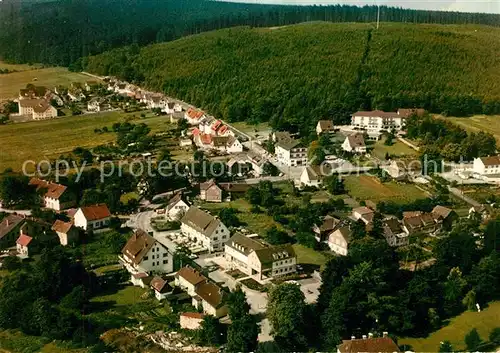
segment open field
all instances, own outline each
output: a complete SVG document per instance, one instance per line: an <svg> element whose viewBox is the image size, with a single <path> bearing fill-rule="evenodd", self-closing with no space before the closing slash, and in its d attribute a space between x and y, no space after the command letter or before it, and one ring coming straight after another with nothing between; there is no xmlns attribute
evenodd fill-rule
<svg viewBox="0 0 500 353"><path fill-rule="evenodd" d="M412 350L416 352L437 352L441 341L449 340L456 351L465 349L464 336L475 327L483 341L487 341L489 334L493 328L500 327L500 301L491 303L491 305L480 313L468 311L450 320L449 324L425 338L401 338L398 342L399 346L406 345L410 345ZM409 350L409 347L405 347L405 350Z"/></svg>
<svg viewBox="0 0 500 353"><path fill-rule="evenodd" d="M64 343L57 341L51 341L42 337L32 336L26 335L18 331L8 330L0 331L0 353L39 353L37 352L46 353L82 353L87 352L87 349L81 348L80 349L74 348L70 348L70 344Z"/></svg>
<svg viewBox="0 0 500 353"><path fill-rule="evenodd" d="M0 151L0 172L9 167L15 170L21 170L23 162L27 160L41 160L49 158L56 158L62 154L71 152L77 146L89 148L116 141L116 134L112 132L99 134L95 133L94 129L106 126L110 128L113 123L122 121L126 118L137 118L133 123L145 123L149 125L153 132L165 131L172 127L164 116L154 116L150 113L144 118L139 118L141 112L130 113L114 112L79 116L65 117L51 120L13 124L0 126L0 139L2 147Z"/></svg>
<svg viewBox="0 0 500 353"><path fill-rule="evenodd" d="M36 65L20 64L11 64L1 61L0 62L0 69L6 69L10 71L22 71L35 70L39 69L43 67L42 65L34 64Z"/></svg>
<svg viewBox="0 0 500 353"><path fill-rule="evenodd" d="M349 195L359 200L370 200L376 202L383 201L410 202L419 199L429 197L426 193L412 184L404 184L393 182L381 183L377 178L364 175L359 176L349 176L345 178L345 185Z"/></svg>
<svg viewBox="0 0 500 353"><path fill-rule="evenodd" d="M245 122L234 122L236 123L231 123L231 127L232 126L240 131L249 135L253 138L260 139L267 139L272 130L268 123L261 123L253 125L248 124Z"/></svg>
<svg viewBox="0 0 500 353"><path fill-rule="evenodd" d="M497 141L500 142L500 116L498 115L486 116L488 115L477 115L470 117L461 118L453 117L444 117L440 115L435 115L436 118L441 118L452 122L458 125L466 130L470 132L475 132L484 131L493 134Z"/></svg>
<svg viewBox="0 0 500 353"><path fill-rule="evenodd" d="M387 152L389 155L401 157L404 156L416 156L416 151L411 148L400 141L394 140L394 144L391 146L387 146L384 144L385 140L385 137L381 140L372 145L374 149L370 153L374 156L380 159L384 160Z"/></svg>
<svg viewBox="0 0 500 353"><path fill-rule="evenodd" d="M68 86L71 82L83 82L93 80L92 78L86 75L74 72L71 72L64 68L56 67L52 68L47 68L31 70L28 70L1 75L0 84L0 100L5 99L11 99L17 97L20 89L24 88L27 84L31 83L36 85L45 86L53 89L55 86L60 85Z"/></svg>
<svg viewBox="0 0 500 353"><path fill-rule="evenodd" d="M326 256L320 252L317 251L299 244L293 244L293 248L297 256L297 264L308 264L317 265L322 267L328 260Z"/></svg>

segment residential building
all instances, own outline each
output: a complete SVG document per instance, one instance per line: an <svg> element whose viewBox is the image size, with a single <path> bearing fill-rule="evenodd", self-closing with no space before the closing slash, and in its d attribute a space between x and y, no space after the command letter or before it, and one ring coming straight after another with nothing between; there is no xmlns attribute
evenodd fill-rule
<svg viewBox="0 0 500 353"><path fill-rule="evenodd" d="M500 155L495 155L497 156L493 156L474 158L473 163L473 173L478 177L483 179L487 181L498 182L500 181Z"/></svg>
<svg viewBox="0 0 500 353"><path fill-rule="evenodd" d="M364 139L363 134L359 133L353 133L355 134L348 135L341 146L343 150L349 152L354 153L358 153L362 154L366 153L366 145Z"/></svg>
<svg viewBox="0 0 500 353"><path fill-rule="evenodd" d="M186 312L180 314L180 324L181 328L191 330L196 330L201 328L201 323L202 323L205 316L204 314L195 312Z"/></svg>
<svg viewBox="0 0 500 353"><path fill-rule="evenodd" d="M175 285L186 291L190 296L196 296L195 290L197 286L208 281L209 280L198 271L191 267L187 266L182 268L176 273L175 278Z"/></svg>
<svg viewBox="0 0 500 353"><path fill-rule="evenodd" d="M441 228L442 219L436 218L432 213L416 212L411 213L407 213L403 215L403 226L406 233L410 235L417 234L433 234Z"/></svg>
<svg viewBox="0 0 500 353"><path fill-rule="evenodd" d="M230 233L227 227L217 218L194 206L191 206L181 220L181 232L185 235L187 235L190 240L206 248L209 252L218 251L224 251L224 243L230 238Z"/></svg>
<svg viewBox="0 0 500 353"><path fill-rule="evenodd" d="M279 162L285 165L290 167L306 165L307 163L307 148L302 144L300 140L290 139L284 139L276 143L275 148L275 153L277 158Z"/></svg>
<svg viewBox="0 0 500 353"><path fill-rule="evenodd" d="M195 287L195 296L192 297L192 305L196 308L201 308L205 314L214 316L218 318L222 317L226 315L228 311L227 306L223 303L226 296L224 291L218 286L212 283L208 282L202 282Z"/></svg>
<svg viewBox="0 0 500 353"><path fill-rule="evenodd" d="M250 266L249 261L249 256L253 251L262 249L266 248L266 245L256 240L246 236L240 233L236 233L225 243L224 250L225 258L228 264L230 269L237 269L246 274L251 275L255 274Z"/></svg>
<svg viewBox="0 0 500 353"><path fill-rule="evenodd" d="M393 129L399 131L404 128L406 120L414 114L422 115L426 112L421 109L400 109L396 112L385 112L380 110L370 111L359 111L353 114L351 120L351 126L373 131L380 131L382 130L389 131Z"/></svg>
<svg viewBox="0 0 500 353"><path fill-rule="evenodd" d="M352 216L356 221L361 220L367 225L371 223L373 220L374 214L375 212L371 209L367 207L363 206L362 207L354 208L352 211Z"/></svg>
<svg viewBox="0 0 500 353"><path fill-rule="evenodd" d="M229 135L223 136L213 136L213 135L201 132L199 129L193 129L193 139L196 146L202 149L211 150L216 150L220 152L231 154L237 153L241 153L243 150L243 146L239 140L233 136Z"/></svg>
<svg viewBox="0 0 500 353"><path fill-rule="evenodd" d="M275 131L274 133L273 131L271 138L273 142L277 143L285 141L293 140L293 138L291 134L287 131Z"/></svg>
<svg viewBox="0 0 500 353"><path fill-rule="evenodd" d="M98 205L84 206L80 207L77 211L74 216L74 222L75 226L81 228L85 230L95 230L107 227L111 219L111 214L106 204L96 204Z"/></svg>
<svg viewBox="0 0 500 353"><path fill-rule="evenodd" d="M22 99L18 101L19 115L24 116L30 116L34 120L41 120L53 118L57 117L57 109L52 106L46 99Z"/></svg>
<svg viewBox="0 0 500 353"><path fill-rule="evenodd" d="M371 336L364 336L360 339L356 339L353 335L350 340L343 340L341 344L337 347L337 353L358 353L362 352L367 353L397 353L401 352L397 344L389 337L384 332L384 337L375 338Z"/></svg>
<svg viewBox="0 0 500 353"><path fill-rule="evenodd" d="M187 200L184 199L182 192L178 192L170 199L166 208L165 211L167 219L172 221L176 220L180 220L188 210L190 205Z"/></svg>
<svg viewBox="0 0 500 353"><path fill-rule="evenodd" d="M349 227L341 227L329 234L327 243L331 251L332 251L340 255L345 256L348 254L348 249L351 238L351 232Z"/></svg>
<svg viewBox="0 0 500 353"><path fill-rule="evenodd" d="M397 247L409 245L409 235L405 231L399 221L395 218L388 218L383 221L382 226L383 230L383 234L387 242L390 246Z"/></svg>
<svg viewBox="0 0 500 353"><path fill-rule="evenodd" d="M8 214L0 223L0 249L4 249L8 247L12 246L16 238L20 228L25 222L25 217L21 215L13 214Z"/></svg>
<svg viewBox="0 0 500 353"><path fill-rule="evenodd" d="M214 179L212 179L206 182L200 183L200 199L209 202L222 202L223 196L223 191L216 183Z"/></svg>
<svg viewBox="0 0 500 353"><path fill-rule="evenodd" d="M106 109L105 100L106 99L98 97L90 100L87 105L87 110L91 112L98 112L102 111Z"/></svg>
<svg viewBox="0 0 500 353"><path fill-rule="evenodd" d="M300 176L299 183L304 186L321 187L323 183L324 178L332 175L334 171L334 168L339 165L327 163L324 163L320 165L307 165L303 170Z"/></svg>
<svg viewBox="0 0 500 353"><path fill-rule="evenodd" d="M29 246L31 243L33 239L32 237L26 234L21 233L16 242L16 248L17 252L20 257L29 257Z"/></svg>
<svg viewBox="0 0 500 353"><path fill-rule="evenodd" d="M79 102L85 99L86 97L81 88L70 88L67 93L69 98L72 102Z"/></svg>
<svg viewBox="0 0 500 353"><path fill-rule="evenodd" d="M156 298L160 301L166 299L167 295L171 293L172 293L173 289L168 283L168 279L158 276L154 276L150 282L150 286L153 290Z"/></svg>
<svg viewBox="0 0 500 353"><path fill-rule="evenodd" d="M316 129L317 135L319 135L323 133L330 133L334 132L334 126L332 121L328 120L321 120L317 122Z"/></svg>
<svg viewBox="0 0 500 353"><path fill-rule="evenodd" d="M185 119L187 120L190 125L198 125L200 122L205 116L205 115L202 111L191 108L189 108L185 113Z"/></svg>
<svg viewBox="0 0 500 353"><path fill-rule="evenodd" d="M220 187L222 188L225 195L226 195L226 199L233 200L238 197L243 197L248 190L252 187L252 185L242 182L240 183L220 183Z"/></svg>
<svg viewBox="0 0 500 353"><path fill-rule="evenodd" d="M314 225L312 229L315 234L315 237L318 242L322 242L327 240L330 233L334 231L338 228L341 223L342 222L338 219L329 215L328 215L323 218L323 221L321 225Z"/></svg>
<svg viewBox="0 0 500 353"><path fill-rule="evenodd" d="M52 226L51 230L55 231L59 238L61 245L65 246L69 244L72 244L78 241L79 235L79 231L76 226L74 226L73 222L65 222L60 220L56 220Z"/></svg>
<svg viewBox="0 0 500 353"><path fill-rule="evenodd" d="M48 181L36 178L31 178L28 185L36 186L36 190L41 193L43 207L59 211L73 207L76 205L76 199L73 194L68 191L66 186Z"/></svg>
<svg viewBox="0 0 500 353"><path fill-rule="evenodd" d="M234 175L243 175L247 173L251 170L252 170L252 165L249 158L246 154L240 154L236 156L234 156L226 163L231 174Z"/></svg>
<svg viewBox="0 0 500 353"><path fill-rule="evenodd" d="M453 210L449 208L442 206L438 205L436 206L435 206L431 213L433 214L434 218L441 222L443 227L447 230L450 230L452 227L454 222L458 220L459 218L458 214Z"/></svg>
<svg viewBox="0 0 500 353"><path fill-rule="evenodd" d="M180 112L182 112L182 107L180 104L172 102L168 102L170 103L167 103L163 111L168 114L172 114Z"/></svg>
<svg viewBox="0 0 500 353"><path fill-rule="evenodd" d="M44 98L50 91L46 87L42 86L37 86L30 84L28 84L25 89L20 89L19 94L19 100L30 99L37 99Z"/></svg>
<svg viewBox="0 0 500 353"><path fill-rule="evenodd" d="M131 280L134 285L142 285L140 278L144 278L152 273L169 273L173 272L173 255L170 249L144 231L139 229L131 236L122 250L120 261L131 275ZM135 277L133 275L141 275Z"/></svg>

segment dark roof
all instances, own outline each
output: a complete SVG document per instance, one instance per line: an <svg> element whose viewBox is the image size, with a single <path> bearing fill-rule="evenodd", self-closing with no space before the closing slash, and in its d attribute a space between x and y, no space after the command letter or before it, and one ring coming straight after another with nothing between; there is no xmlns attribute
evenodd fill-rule
<svg viewBox="0 0 500 353"><path fill-rule="evenodd" d="M200 190L206 190L215 185L216 186L218 187L214 179L211 179L205 182L201 183L200 184Z"/></svg>
<svg viewBox="0 0 500 353"><path fill-rule="evenodd" d="M252 185L244 183L221 183L220 185L222 189L223 189L228 192L234 192L236 193L241 192L245 192L252 187Z"/></svg>
<svg viewBox="0 0 500 353"><path fill-rule="evenodd" d="M340 222L340 220L329 215L328 215L323 218L323 223L318 227L317 227L320 232L328 232L334 230Z"/></svg>
<svg viewBox="0 0 500 353"><path fill-rule="evenodd" d="M293 248L290 244L286 244L282 245L278 245L261 249L255 250L255 253L261 263L263 268L271 267L273 262L278 261L285 259L296 257L295 252Z"/></svg>
<svg viewBox="0 0 500 353"><path fill-rule="evenodd" d="M385 353L400 352L399 348L390 337L381 337L379 338L353 339L354 340L343 340L342 344L339 345L338 350L342 353L359 353L363 352L376 353Z"/></svg>
<svg viewBox="0 0 500 353"><path fill-rule="evenodd" d="M181 222L195 229L203 234L208 236L212 234L219 225L221 223L220 220L198 208L195 206L191 206L181 220Z"/></svg>
<svg viewBox="0 0 500 353"><path fill-rule="evenodd" d="M180 201L184 201L188 206L190 204L185 200L183 198L183 193L181 192L177 192L169 201L167 207L167 211L171 209L173 207Z"/></svg>
<svg viewBox="0 0 500 353"><path fill-rule="evenodd" d="M57 232L67 234L73 226L73 223L71 222L65 222L60 220L56 220L52 226L52 228L51 229Z"/></svg>
<svg viewBox="0 0 500 353"><path fill-rule="evenodd" d="M25 220L25 218L21 216L14 214L10 214L4 218L0 224L0 240L4 237L14 229Z"/></svg>
<svg viewBox="0 0 500 353"><path fill-rule="evenodd" d="M402 233L402 227L398 220L395 218L388 218L383 221L383 226L384 234L387 236L391 236L393 235Z"/></svg>
<svg viewBox="0 0 500 353"><path fill-rule="evenodd" d="M205 316L204 314L195 312L184 312L179 315L181 316L187 317L191 318L200 319L200 320L204 318Z"/></svg>
<svg viewBox="0 0 500 353"><path fill-rule="evenodd" d="M435 206L431 213L437 217L442 217L442 219L446 219L448 216L454 212L452 209L442 206L438 205L436 206Z"/></svg>
<svg viewBox="0 0 500 353"><path fill-rule="evenodd" d="M291 138L289 139L284 139L277 142L276 145L286 150L290 150L297 147L301 147L302 145L300 140L296 140L296 139Z"/></svg>
<svg viewBox="0 0 500 353"><path fill-rule="evenodd" d="M87 221L91 221L98 220L106 218L111 217L111 214L106 204L96 204L98 205L84 206L80 208L82 211Z"/></svg>
<svg viewBox="0 0 500 353"><path fill-rule="evenodd" d="M496 155L498 156L494 156L482 157L480 158L483 163L485 166L489 166L500 165L500 156Z"/></svg>
<svg viewBox="0 0 500 353"><path fill-rule="evenodd" d="M240 233L236 233L225 243L227 246L243 254L248 255L253 251L263 249L267 247L265 245L251 238L245 236Z"/></svg>
<svg viewBox="0 0 500 353"><path fill-rule="evenodd" d="M206 281L208 279L199 272L193 268L187 266L182 268L177 272L177 276L183 278L187 281L193 285L196 285Z"/></svg>
<svg viewBox="0 0 500 353"><path fill-rule="evenodd" d="M214 147L221 147L225 146L229 144L229 136L214 136L213 135L212 140Z"/></svg>
<svg viewBox="0 0 500 353"><path fill-rule="evenodd" d="M355 133L357 134L354 134L347 136L348 142L349 140L349 145L353 148L360 147L364 147L366 146L363 135L359 133Z"/></svg>
<svg viewBox="0 0 500 353"><path fill-rule="evenodd" d="M170 286L166 280L158 276L154 276L156 277L153 277L150 283L150 286L155 290L160 293L165 293L171 291L172 288Z"/></svg>
<svg viewBox="0 0 500 353"><path fill-rule="evenodd" d="M279 142L285 140L289 140L293 139L291 135L288 131L276 131L272 134L274 134L274 138L276 142Z"/></svg>
<svg viewBox="0 0 500 353"><path fill-rule="evenodd" d="M305 167L305 170L308 176L309 180L322 180L325 176L329 176L333 174L333 170L335 166L334 164L328 163L324 163L320 165L309 165Z"/></svg>
<svg viewBox="0 0 500 353"><path fill-rule="evenodd" d="M223 304L224 294L220 287L212 283L206 282L202 283L196 287L195 292L197 295L213 307L218 308Z"/></svg>
<svg viewBox="0 0 500 353"><path fill-rule="evenodd" d="M138 265L156 242L156 240L151 236L144 231L139 229L131 236L122 250L122 254L132 261L134 264Z"/></svg>
<svg viewBox="0 0 500 353"><path fill-rule="evenodd" d="M39 113L43 113L52 107L48 101L44 99L23 99L19 100L19 105L22 107L28 107L32 108L34 112Z"/></svg>
<svg viewBox="0 0 500 353"><path fill-rule="evenodd" d="M334 126L332 121L328 120L319 120L318 123L322 131L328 131L333 130Z"/></svg>

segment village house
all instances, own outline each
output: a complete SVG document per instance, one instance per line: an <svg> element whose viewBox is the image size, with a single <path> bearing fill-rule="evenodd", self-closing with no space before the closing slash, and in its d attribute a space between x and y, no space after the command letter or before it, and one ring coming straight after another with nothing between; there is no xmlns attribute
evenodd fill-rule
<svg viewBox="0 0 500 353"><path fill-rule="evenodd" d="M197 128L192 131L193 137L194 142L196 146L202 149L209 150L216 150L221 152L230 154L235 153L239 153L243 151L243 146L240 141L236 138L230 135L226 136L213 136L210 134L202 133Z"/></svg>
<svg viewBox="0 0 500 353"><path fill-rule="evenodd" d="M57 109L52 106L46 99L23 99L18 101L19 116L30 116L34 120L41 120L53 118L57 117Z"/></svg>
<svg viewBox="0 0 500 353"><path fill-rule="evenodd" d="M417 211L413 212L407 212L403 213L403 226L406 233L410 235L419 234L432 234L439 230L442 222L440 218L436 218L432 213L428 213Z"/></svg>
<svg viewBox="0 0 500 353"><path fill-rule="evenodd" d="M29 257L29 246L31 243L33 239L32 237L28 235L21 232L21 233L16 242L16 249L19 257L25 258Z"/></svg>
<svg viewBox="0 0 500 353"><path fill-rule="evenodd" d="M336 218L329 215L328 215L323 218L323 222L319 226L315 224L312 229L315 234L315 237L318 242L323 242L327 240L330 233L336 230L339 226L341 222L340 220Z"/></svg>
<svg viewBox="0 0 500 353"><path fill-rule="evenodd" d="M191 267L187 266L180 269L175 275L175 285L180 288L184 290L191 296L196 295L195 290L197 286L208 281L209 280L198 271Z"/></svg>
<svg viewBox="0 0 500 353"><path fill-rule="evenodd" d="M100 112L106 109L105 100L106 99L99 97L97 97L90 100L87 105L87 110L91 112Z"/></svg>
<svg viewBox="0 0 500 353"><path fill-rule="evenodd" d="M253 276L258 279L271 278L288 275L296 271L296 256L294 250L289 244L283 245L270 246L252 238L236 232L226 243L224 248L225 258L231 269L237 269L248 275Z"/></svg>
<svg viewBox="0 0 500 353"><path fill-rule="evenodd" d="M383 221L382 226L383 230L383 234L387 242L390 246L397 247L409 245L409 237L398 220L395 218L388 218Z"/></svg>
<svg viewBox="0 0 500 353"><path fill-rule="evenodd" d="M139 229L131 236L122 250L122 253L119 257L120 261L131 275L131 282L135 285L144 287L146 283L144 279L153 273L169 273L173 272L173 254L169 248L148 234L144 231Z"/></svg>
<svg viewBox="0 0 500 353"><path fill-rule="evenodd" d="M233 200L238 197L243 197L248 190L252 187L252 185L242 182L240 183L220 183L220 186L223 190L225 197L225 199L229 200Z"/></svg>
<svg viewBox="0 0 500 353"><path fill-rule="evenodd" d="M98 205L84 206L80 207L77 211L74 216L74 222L75 226L81 228L85 230L97 230L108 226L111 219L111 214L106 204L96 204Z"/></svg>
<svg viewBox="0 0 500 353"><path fill-rule="evenodd" d="M359 220L363 221L366 225L372 223L374 216L375 212L371 209L367 207L363 206L362 207L354 208L352 211L352 215L353 219L357 221Z"/></svg>
<svg viewBox="0 0 500 353"><path fill-rule="evenodd" d="M290 139L284 139L276 143L275 148L275 153L277 158L279 162L287 166L291 167L298 166L302 166L307 164L307 148L302 144L300 140Z"/></svg>
<svg viewBox="0 0 500 353"><path fill-rule="evenodd" d="M233 156L226 164L229 170L230 174L242 176L249 172L251 169L252 171L252 165L247 155L245 154L238 154L240 155Z"/></svg>
<svg viewBox="0 0 500 353"><path fill-rule="evenodd" d="M447 230L451 230L452 227L454 222L458 220L459 218L458 214L453 210L449 208L442 206L439 205L435 206L431 213L433 214L434 218L441 222L442 223L442 227Z"/></svg>
<svg viewBox="0 0 500 353"><path fill-rule="evenodd" d="M324 178L332 175L335 167L338 167L338 165L334 163L324 163L320 165L307 165L303 170L300 176L299 182L301 186L308 186L320 188L323 184Z"/></svg>
<svg viewBox="0 0 500 353"><path fill-rule="evenodd" d="M81 88L70 88L67 93L67 94L69 98L72 102L79 102L85 99L86 97Z"/></svg>
<svg viewBox="0 0 500 353"><path fill-rule="evenodd" d="M341 146L343 150L348 152L355 153L363 154L366 153L366 146L363 134L359 133L355 133L347 136Z"/></svg>
<svg viewBox="0 0 500 353"><path fill-rule="evenodd" d="M397 353L401 352L397 344L384 332L384 337L373 338L373 335L365 336L364 334L362 339L356 339L353 335L350 340L343 340L341 344L337 347L337 353L357 353L361 352L370 353Z"/></svg>
<svg viewBox="0 0 500 353"><path fill-rule="evenodd" d="M192 242L204 247L210 252L219 251L223 251L224 248L223 244L229 239L230 233L227 227L217 218L194 206L191 206L181 220L181 232L189 238Z"/></svg>
<svg viewBox="0 0 500 353"><path fill-rule="evenodd" d="M203 282L195 287L195 296L192 297L192 304L195 308L202 309L205 314L214 316L218 318L222 317L226 315L228 311L227 307L224 302L226 296L224 291L218 286L212 283L208 282Z"/></svg>
<svg viewBox="0 0 500 353"><path fill-rule="evenodd" d="M31 178L28 185L36 186L37 192L41 192L42 202L43 207L59 211L72 207L76 205L76 200L74 196L68 191L66 186L48 181L36 178Z"/></svg>
<svg viewBox="0 0 500 353"><path fill-rule="evenodd" d="M154 276L151 281L149 286L153 289L156 299L160 301L166 299L167 295L171 293L172 293L173 289L168 283L168 279L158 276Z"/></svg>
<svg viewBox="0 0 500 353"><path fill-rule="evenodd" d="M340 255L345 256L348 254L348 247L351 240L351 232L349 227L341 227L329 234L327 243L331 251L332 251Z"/></svg>
<svg viewBox="0 0 500 353"><path fill-rule="evenodd" d="M400 109L396 112L385 112L380 110L370 111L359 111L353 114L351 120L351 126L354 127L374 131L389 131L393 129L399 131L404 128L406 120L414 114L422 115L426 112L421 109Z"/></svg>
<svg viewBox="0 0 500 353"><path fill-rule="evenodd" d="M187 120L190 125L198 125L200 122L205 116L205 115L202 111L191 108L189 108L185 113L185 119Z"/></svg>
<svg viewBox="0 0 500 353"><path fill-rule="evenodd" d="M493 156L474 158L473 163L473 167L472 169L474 176L483 180L494 183L500 183L500 155L495 155L497 156Z"/></svg>
<svg viewBox="0 0 500 353"><path fill-rule="evenodd" d="M178 192L170 199L167 206L165 210L167 220L173 221L180 220L184 214L188 211L190 205L187 200L184 199L182 192Z"/></svg>
<svg viewBox="0 0 500 353"><path fill-rule="evenodd" d="M200 199L207 202L218 202L218 203L222 202L223 198L223 190L216 183L214 179L211 179L205 182L201 183L200 184Z"/></svg>
<svg viewBox="0 0 500 353"><path fill-rule="evenodd" d="M195 312L185 312L180 314L180 324L181 328L191 330L196 330L201 328L201 323L202 323L205 316L204 314Z"/></svg>
<svg viewBox="0 0 500 353"><path fill-rule="evenodd" d="M317 135L319 135L323 133L333 133L334 131L334 126L332 121L328 120L321 120L317 122L316 129Z"/></svg>
<svg viewBox="0 0 500 353"><path fill-rule="evenodd" d="M177 112L182 112L182 107L180 104L172 102L168 102L164 108L163 112L164 112L167 114L173 114Z"/></svg>
<svg viewBox="0 0 500 353"><path fill-rule="evenodd" d="M25 223L25 217L21 215L13 214L8 214L0 223L0 249L4 249L12 245L14 242L21 226Z"/></svg>
<svg viewBox="0 0 500 353"><path fill-rule="evenodd" d="M276 143L292 140L294 139L291 134L287 131L274 131L271 136L272 141Z"/></svg>
<svg viewBox="0 0 500 353"><path fill-rule="evenodd" d="M382 169L386 171L392 178L399 180L416 177L421 174L422 166L421 162L417 160L408 161L402 160L394 160L388 165L382 166Z"/></svg>
<svg viewBox="0 0 500 353"><path fill-rule="evenodd" d="M55 231L59 238L60 244L64 246L71 244L73 244L78 241L79 235L79 231L76 226L74 226L73 222L65 222L60 220L56 220L52 226L51 230Z"/></svg>
<svg viewBox="0 0 500 353"><path fill-rule="evenodd" d="M37 86L30 84L28 84L25 89L21 89L20 88L18 100L31 99L38 99L45 98L45 97L49 91L50 90L43 86Z"/></svg>

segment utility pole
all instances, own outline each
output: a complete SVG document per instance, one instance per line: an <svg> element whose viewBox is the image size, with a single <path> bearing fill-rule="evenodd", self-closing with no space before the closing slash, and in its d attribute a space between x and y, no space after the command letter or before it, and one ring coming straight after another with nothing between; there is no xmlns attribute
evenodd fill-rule
<svg viewBox="0 0 500 353"><path fill-rule="evenodd" d="M380 15L380 5L378 5L377 20L377 30L379 29Z"/></svg>

